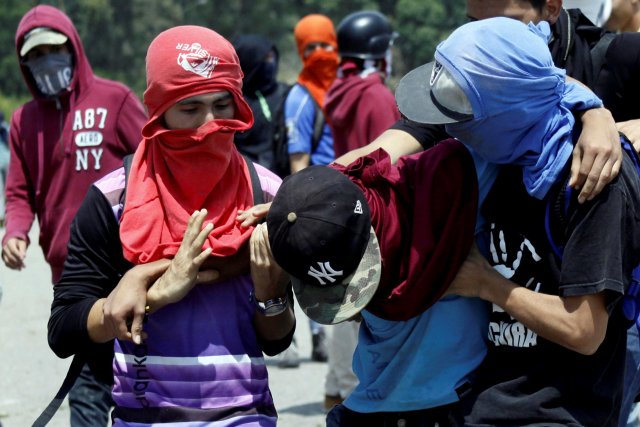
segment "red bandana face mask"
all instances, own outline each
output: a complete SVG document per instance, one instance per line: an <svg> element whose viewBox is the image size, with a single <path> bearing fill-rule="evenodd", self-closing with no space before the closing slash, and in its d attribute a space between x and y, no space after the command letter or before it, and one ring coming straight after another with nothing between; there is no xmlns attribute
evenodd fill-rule
<svg viewBox="0 0 640 427"><path fill-rule="evenodd" d="M312 14L304 17L299 21L294 30L294 35L299 55L303 63L304 67L297 80L302 85L306 88L320 107L324 108L324 98L330 86L336 77L339 61L337 51L337 36L332 22L326 15ZM333 47L332 51L317 49L305 59L304 55L305 50L310 44L320 42Z"/></svg>
<svg viewBox="0 0 640 427"><path fill-rule="evenodd" d="M214 224L214 229L204 246L212 248L212 256L232 256L248 239L252 230L240 228L235 220L238 210L250 207L253 199L249 173L245 162L233 144L234 133L252 127L253 117L241 94L242 75L237 57L230 43L213 31L202 27L186 26L173 28L160 34L150 45L147 56L147 89L144 100L151 117L142 132L143 140L135 154L128 182L125 205L120 228L120 233L125 258L136 264L149 262L162 258L171 258L178 250L190 216L195 210L205 208L208 212L207 220ZM180 100L201 94L226 91L233 96L235 107L235 119L213 120L195 129L165 129L162 116L166 110Z"/></svg>
<svg viewBox="0 0 640 427"><path fill-rule="evenodd" d="M304 67L298 78L298 82L307 88L316 102L323 108L324 102L325 96L329 88L335 79L337 75L339 60L337 52L333 51L326 51L321 49L314 52L304 60Z"/></svg>

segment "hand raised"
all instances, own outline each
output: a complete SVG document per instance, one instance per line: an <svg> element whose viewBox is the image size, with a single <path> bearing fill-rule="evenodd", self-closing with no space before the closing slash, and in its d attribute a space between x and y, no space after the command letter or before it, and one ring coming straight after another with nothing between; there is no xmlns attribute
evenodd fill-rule
<svg viewBox="0 0 640 427"><path fill-rule="evenodd" d="M216 280L218 272L214 270L200 270L201 266L211 253L211 248L202 249L207 238L213 229L213 224L209 223L203 227L207 212L206 208L194 212L190 218L181 244L168 269L149 290L148 296L154 303L149 305L153 311L161 306L179 301L192 289L195 284Z"/></svg>

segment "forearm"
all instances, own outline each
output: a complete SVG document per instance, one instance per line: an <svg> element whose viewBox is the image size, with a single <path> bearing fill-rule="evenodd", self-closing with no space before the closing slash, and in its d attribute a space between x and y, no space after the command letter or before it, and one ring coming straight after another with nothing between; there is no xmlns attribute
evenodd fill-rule
<svg viewBox="0 0 640 427"><path fill-rule="evenodd" d="M268 317L256 312L254 316L254 323L258 336L265 341L273 341L281 339L290 333L295 324L295 316L293 307L290 303L286 310L279 315Z"/></svg>
<svg viewBox="0 0 640 427"><path fill-rule="evenodd" d="M310 164L310 153L294 153L290 155L290 166L292 174L297 172L309 166Z"/></svg>
<svg viewBox="0 0 640 427"><path fill-rule="evenodd" d="M514 318L543 338L582 354L591 354L596 351L604 338L608 320L608 315L605 308L603 295L599 294L576 297L563 297L536 292L524 287L517 285L495 272L482 281L480 288L480 297L502 308Z"/></svg>
<svg viewBox="0 0 640 427"><path fill-rule="evenodd" d="M365 156L374 151L380 148L384 149L390 156L392 163L395 163L399 157L416 153L424 150L421 144L412 136L408 133L400 130L392 129L388 129L377 138L369 144L363 147L351 151L336 159L335 163L345 166L359 158Z"/></svg>
<svg viewBox="0 0 640 427"><path fill-rule="evenodd" d="M170 292L170 287L165 276L161 276L147 292L146 302L149 309L150 314L169 304L179 301L188 291L182 293Z"/></svg>
<svg viewBox="0 0 640 427"><path fill-rule="evenodd" d="M103 313L103 308L106 298L101 298L95 302L90 311L87 321L87 328L88 334L91 340L96 343L103 343L115 338L115 336L112 329L106 326Z"/></svg>

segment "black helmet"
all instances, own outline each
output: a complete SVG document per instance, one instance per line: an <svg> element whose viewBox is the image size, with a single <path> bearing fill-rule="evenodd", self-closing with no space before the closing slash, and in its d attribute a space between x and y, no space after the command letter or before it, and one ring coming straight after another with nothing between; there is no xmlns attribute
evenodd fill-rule
<svg viewBox="0 0 640 427"><path fill-rule="evenodd" d="M377 59L384 58L386 52L397 35L392 29L388 19L382 13L375 11L361 11L350 14L341 21L337 29L338 49L339 54L343 57L349 57L365 59Z"/></svg>

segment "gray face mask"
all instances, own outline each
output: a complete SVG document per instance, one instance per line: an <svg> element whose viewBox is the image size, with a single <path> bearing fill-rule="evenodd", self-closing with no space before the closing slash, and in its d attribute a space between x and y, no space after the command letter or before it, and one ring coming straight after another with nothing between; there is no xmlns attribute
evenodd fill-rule
<svg viewBox="0 0 640 427"><path fill-rule="evenodd" d="M58 94L69 87L72 76L72 55L69 53L51 53L24 63L30 70L40 92L47 96L53 96Z"/></svg>

